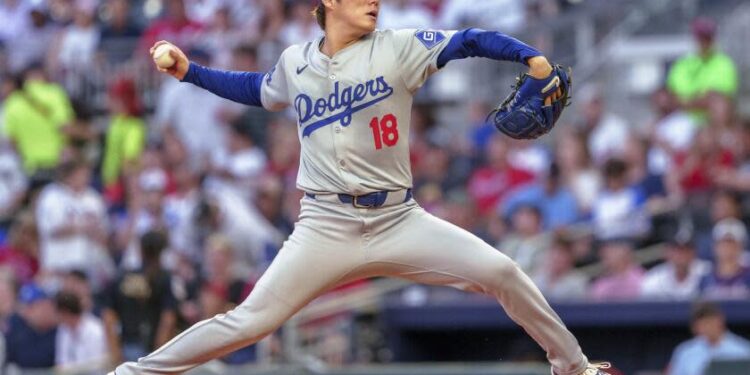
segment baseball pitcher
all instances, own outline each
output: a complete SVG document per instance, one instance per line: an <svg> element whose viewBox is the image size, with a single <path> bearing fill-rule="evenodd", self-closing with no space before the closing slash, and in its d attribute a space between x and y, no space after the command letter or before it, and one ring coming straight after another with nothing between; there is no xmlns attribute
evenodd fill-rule
<svg viewBox="0 0 750 375"><path fill-rule="evenodd" d="M300 215L292 233L249 297L234 310L197 324L136 363L125 363L114 370L117 375L146 374L177 374L261 340L317 296L341 284L373 276L398 277L425 284L444 285L494 296L508 313L546 352L554 375L601 375L608 364L590 364L577 342L528 277L508 257L465 230L430 215L412 198L409 152L410 113L414 94L428 78L452 60L477 56L529 65L529 72L520 79L514 92L488 117L500 131L514 138L535 138L550 130L566 103L570 85L569 74L558 66L553 66L535 49L502 33L471 29L456 31L416 30L375 30L380 0L322 0L314 13L325 32L324 37L285 49L274 68L266 73L218 71L190 62L178 48L170 45L174 66L158 69L184 82L191 83L230 100L275 111L290 107L296 112L301 158L296 186L304 192ZM158 42L152 50L166 43Z"/></svg>

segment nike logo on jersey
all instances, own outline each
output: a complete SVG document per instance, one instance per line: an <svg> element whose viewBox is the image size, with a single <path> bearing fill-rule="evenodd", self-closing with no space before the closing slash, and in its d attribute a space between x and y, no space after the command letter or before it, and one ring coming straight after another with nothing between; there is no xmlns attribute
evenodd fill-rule
<svg viewBox="0 0 750 375"><path fill-rule="evenodd" d="M353 114L378 103L391 96L395 90L385 81L384 77L381 76L360 84L340 89L339 81L335 83L333 92L329 96L314 100L305 94L298 95L295 100L295 108L298 115L299 125L304 126L303 137L310 136L315 130L338 121L344 126L348 126L351 122Z"/></svg>
<svg viewBox="0 0 750 375"><path fill-rule="evenodd" d="M302 67L297 67L296 71L299 76L305 69L306 70L309 65L310 64L307 64Z"/></svg>

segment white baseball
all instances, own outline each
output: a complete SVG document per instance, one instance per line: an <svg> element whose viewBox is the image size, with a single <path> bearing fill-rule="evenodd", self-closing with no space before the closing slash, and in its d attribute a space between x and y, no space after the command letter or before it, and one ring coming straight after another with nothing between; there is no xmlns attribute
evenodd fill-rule
<svg viewBox="0 0 750 375"><path fill-rule="evenodd" d="M161 68L166 69L172 67L176 62L169 52L173 50L173 47L169 44L161 44L154 50L153 54L153 58L156 65Z"/></svg>

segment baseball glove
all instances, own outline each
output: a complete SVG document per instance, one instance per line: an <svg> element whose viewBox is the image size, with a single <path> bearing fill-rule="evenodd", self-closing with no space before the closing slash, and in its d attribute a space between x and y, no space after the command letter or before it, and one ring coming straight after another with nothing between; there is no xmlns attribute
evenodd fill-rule
<svg viewBox="0 0 750 375"><path fill-rule="evenodd" d="M571 70L554 64L552 72L547 78L537 79L525 74L517 78L517 83L513 86L513 90L503 103L489 114L488 119L502 133L514 139L534 139L548 132L552 129L570 100L571 83Z"/></svg>

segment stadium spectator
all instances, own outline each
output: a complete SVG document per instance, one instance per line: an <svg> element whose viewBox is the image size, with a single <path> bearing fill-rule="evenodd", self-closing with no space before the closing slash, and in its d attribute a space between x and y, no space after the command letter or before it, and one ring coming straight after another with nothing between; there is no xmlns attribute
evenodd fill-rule
<svg viewBox="0 0 750 375"><path fill-rule="evenodd" d="M8 140L0 136L0 234L5 232L17 211L21 208L28 188L28 181L26 177L20 161L17 155L12 148Z"/></svg>
<svg viewBox="0 0 750 375"><path fill-rule="evenodd" d="M234 257L240 277L250 277L254 269L268 263L266 256L270 253L274 254L280 248L280 233L258 211L241 197L234 194L230 191L209 191L204 196L198 207L196 218L199 233L218 233L224 235L230 242L235 253Z"/></svg>
<svg viewBox="0 0 750 375"><path fill-rule="evenodd" d="M645 191L629 185L627 164L619 159L611 159L603 165L604 188L598 195L594 202L592 210L592 216L595 236L599 239L626 238L642 238L650 230L650 222L646 214L644 205L646 201Z"/></svg>
<svg viewBox="0 0 750 375"><path fill-rule="evenodd" d="M724 219L716 224L713 230L715 265L713 271L703 277L700 283L701 294L704 298L713 299L746 299L750 297L750 268L743 257L748 239L748 234L744 224L740 221L735 219Z"/></svg>
<svg viewBox="0 0 750 375"><path fill-rule="evenodd" d="M693 146L685 152L675 154L675 166L672 170L672 180L678 182L684 194L689 195L692 203L699 204L696 199L705 201L705 197L716 187L715 178L719 173L733 169L735 165L734 157L731 152L718 143L716 131L705 127L697 132ZM705 207L705 202L701 204Z"/></svg>
<svg viewBox="0 0 750 375"><path fill-rule="evenodd" d="M234 125L240 123L244 124L247 128L256 145L268 153L273 151L269 149L267 139L270 124L274 117L273 113L267 111L262 108L251 106L246 106L242 107L223 107L218 115L223 118L225 123ZM232 52L232 57L231 61L232 69L239 71L260 71L258 55L258 51L256 47L248 44L243 44L235 48Z"/></svg>
<svg viewBox="0 0 750 375"><path fill-rule="evenodd" d="M657 175L663 175L673 167L673 158L676 153L684 153L692 146L693 140L698 129L698 125L694 118L680 108L677 99L674 94L665 88L660 88L651 95L651 102L657 117L648 129L652 143L648 156L649 171Z"/></svg>
<svg viewBox="0 0 750 375"><path fill-rule="evenodd" d="M679 99L683 107L692 111L705 122L707 113L711 124L718 126L727 126L728 118L722 113L732 105L728 102L736 95L739 81L735 64L729 56L719 51L715 44L715 39L717 28L716 22L710 18L700 17L694 20L691 25L693 36L698 47L697 53L688 55L681 58L673 65L668 74L667 84L669 88Z"/></svg>
<svg viewBox="0 0 750 375"><path fill-rule="evenodd" d="M226 138L226 147L214 153L210 171L212 178L206 182L212 188L221 191L230 191L234 194L243 198L249 203L254 199L255 192L260 175L264 172L267 164L267 159L263 151L256 146L252 134L252 125L245 123L235 123L230 128L230 132Z"/></svg>
<svg viewBox="0 0 750 375"><path fill-rule="evenodd" d="M540 209L536 206L532 204L518 206L512 213L512 227L511 232L495 247L497 248L516 262L522 270L528 274L533 273L540 265L546 250L550 244L550 240L549 236L544 235L542 231L542 218Z"/></svg>
<svg viewBox="0 0 750 375"><path fill-rule="evenodd" d="M101 307L95 302L90 283L87 276L84 271L74 270L64 275L62 281L60 291L72 294L76 296L84 313L89 313L99 316L101 313Z"/></svg>
<svg viewBox="0 0 750 375"><path fill-rule="evenodd" d="M433 212L442 208L443 198L443 192L449 191L450 185L449 173L451 160L449 151L444 148L434 144L426 143L421 156L417 159L413 168L414 172L414 184L417 195L425 198L425 207L428 211ZM436 193L434 194L424 194L426 193Z"/></svg>
<svg viewBox="0 0 750 375"><path fill-rule="evenodd" d="M71 124L74 118L73 109L66 93L61 86L48 80L42 66L38 64L32 64L22 73L22 82L6 100L3 113L4 131L6 135L18 152L23 162L27 174L31 175L35 172L48 172L57 165L65 145L62 128Z"/></svg>
<svg viewBox="0 0 750 375"><path fill-rule="evenodd" d="M6 45L10 42L20 40L24 35L30 26L30 20L28 16L30 5L28 1L22 0L4 0L0 2L0 24L4 26L0 28L0 43Z"/></svg>
<svg viewBox="0 0 750 375"><path fill-rule="evenodd" d="M604 273L591 285L590 294L591 298L597 301L613 301L634 300L639 297L644 275L644 271L642 267L635 263L633 251L634 251L632 242L618 239L609 241L603 244L598 252L604 267Z"/></svg>
<svg viewBox="0 0 750 375"><path fill-rule="evenodd" d="M406 0L385 0L381 2L379 13L378 22L379 28L384 29L399 29L410 28L417 29L427 25L433 24L431 14L422 4Z"/></svg>
<svg viewBox="0 0 750 375"><path fill-rule="evenodd" d="M142 30L131 16L131 8L128 0L105 0L104 7L108 14L100 28L99 43L98 49L103 55L107 63L113 65L118 65L128 61L132 56L137 43L137 39L141 36Z"/></svg>
<svg viewBox="0 0 750 375"><path fill-rule="evenodd" d="M12 274L17 282L21 284L32 282L39 271L39 240L35 221L33 216L28 210L17 214L8 234L7 244L0 244L0 268L7 268Z"/></svg>
<svg viewBox="0 0 750 375"><path fill-rule="evenodd" d="M625 150L623 154L623 159L627 165L627 182L635 191L640 192L645 200L644 204L644 208L649 215L656 215L667 212L679 206L681 202L679 195L679 189L666 183L667 179L662 175L653 173L648 166L648 157L649 143L645 138L633 135L625 140Z"/></svg>
<svg viewBox="0 0 750 375"><path fill-rule="evenodd" d="M160 232L152 231L144 234L140 239L140 251L142 255L142 267L137 270L127 271L118 278L107 291L103 319L109 330L114 331L117 325L121 325L121 339L122 357L126 360L136 360L173 337L176 321L176 302L171 287L171 275L160 266L161 254L168 244L166 236Z"/></svg>
<svg viewBox="0 0 750 375"><path fill-rule="evenodd" d="M508 155L508 161L514 168L527 171L538 177L544 175L548 170L551 163L549 152L543 144L539 142L535 142L527 140L510 140L510 151Z"/></svg>
<svg viewBox="0 0 750 375"><path fill-rule="evenodd" d="M720 188L732 190L745 194L750 193L750 121L746 121L737 129L738 147L737 157L738 161L736 169L721 169L715 176L715 182Z"/></svg>
<svg viewBox="0 0 750 375"><path fill-rule="evenodd" d="M487 146L485 154L485 162L483 166L474 171L469 180L467 190L476 204L477 212L485 217L494 211L500 202L515 188L533 180L534 176L529 172L514 168L508 163L509 143L500 133L493 135Z"/></svg>
<svg viewBox="0 0 750 375"><path fill-rule="evenodd" d="M258 184L258 191L254 203L261 215L268 221L284 236L291 234L294 224L289 219L288 215L284 215L283 207L285 190L284 189L283 183L279 177L272 174L265 174Z"/></svg>
<svg viewBox="0 0 750 375"><path fill-rule="evenodd" d="M691 328L695 337L682 343L676 347L672 355L666 375L700 375L705 374L705 370L712 360L722 360L745 359L750 358L750 341L734 334L727 329L724 315L719 306L711 303L704 302L694 305L691 315Z"/></svg>
<svg viewBox="0 0 750 375"><path fill-rule="evenodd" d="M165 11L161 18L152 22L144 32L138 50L143 52L144 57L151 46L159 40L169 40L177 45L192 46L198 41L199 34L203 29L204 25L189 18L186 11L185 0L164 0Z"/></svg>
<svg viewBox="0 0 750 375"><path fill-rule="evenodd" d="M19 304L18 312L11 317L8 324L8 329L5 334L6 344L6 363L15 365L22 370L42 369L54 367L55 361L55 340L57 332L57 316L54 303L46 292L34 284L26 284L18 292Z"/></svg>
<svg viewBox="0 0 750 375"><path fill-rule="evenodd" d="M79 160L73 160L62 163L59 169L57 182L49 185L40 193L35 213L40 239L40 261L42 270L46 272L65 272L75 269L85 270L94 280L101 281L111 276L111 266L105 246L107 239L108 228L105 203L99 193L90 187L91 169L86 162Z"/></svg>
<svg viewBox="0 0 750 375"><path fill-rule="evenodd" d="M15 311L16 305L16 283L11 270L0 268L0 337L2 337L3 333L7 332L9 319ZM4 357L4 348L0 348L0 357ZM3 364L5 361L0 361L0 369Z"/></svg>
<svg viewBox="0 0 750 375"><path fill-rule="evenodd" d="M170 249L176 253L186 257L193 262L199 262L204 255L199 250L200 239L194 228L194 219L199 202L201 193L199 189L198 178L186 162L171 167L176 187L176 192L165 197L163 205L163 213L165 224L169 231L169 237Z"/></svg>
<svg viewBox="0 0 750 375"><path fill-rule="evenodd" d="M588 149L594 163L600 166L604 164L608 159L622 157L625 145L623 141L629 136L630 132L628 123L622 118L608 111L602 94L597 86L591 84L582 88L579 97L582 103L581 114L583 117L581 127L588 141Z"/></svg>
<svg viewBox="0 0 750 375"><path fill-rule="evenodd" d="M293 0L288 2L286 11L287 17L279 33L279 37L281 42L286 45L290 45L308 42L322 35L322 31L316 23L314 18L310 16L310 2L306 0Z"/></svg>
<svg viewBox="0 0 750 375"><path fill-rule="evenodd" d="M234 260L234 252L228 239L220 235L213 235L207 239L206 246L203 288L207 288L213 290L213 292L222 291L215 296L221 296L223 301L223 305L215 307L221 310L217 312L203 311L203 317L208 318L220 313L226 312L231 308L240 304L249 294L252 290L254 283L238 275L236 264ZM259 275L253 275L250 280L259 277Z"/></svg>
<svg viewBox="0 0 750 375"><path fill-rule="evenodd" d="M63 371L72 371L79 373L93 374L108 362L108 350L106 337L103 324L101 320L83 309L81 302L77 295L69 292L60 292L55 298L57 310L60 321L57 332L55 347L55 358L56 370Z"/></svg>
<svg viewBox="0 0 750 375"><path fill-rule="evenodd" d="M193 168L203 169L209 166L205 164L217 150L223 150L226 146L224 122L221 115L227 107L236 109L242 105L235 103L230 103L225 100L194 85L184 85L171 78L161 86L155 117L156 130L162 133L172 131L188 151L187 155ZM211 58L204 50L194 49L187 52L191 60L202 65L210 65Z"/></svg>
<svg viewBox="0 0 750 375"><path fill-rule="evenodd" d="M714 241L712 231L716 224L725 219L742 219L740 196L728 190L718 190L711 195L710 200L710 207L708 211L702 210L698 210L693 214L693 218L696 234L696 244L698 248L698 256L703 259L714 260Z"/></svg>
<svg viewBox="0 0 750 375"><path fill-rule="evenodd" d="M13 74L21 71L33 63L47 60L50 48L59 30L57 26L50 21L47 12L46 2L26 1L18 1L22 3L9 12L11 17L18 17L18 21L13 20L6 25L11 26L10 36L5 42L5 49L8 55L8 67Z"/></svg>
<svg viewBox="0 0 750 375"><path fill-rule="evenodd" d="M73 23L64 28L59 36L58 47L58 57L54 61L59 64L59 69L66 71L78 71L85 72L90 70L97 61L95 54L99 41L100 32L95 22L95 14L98 4L98 0L75 0L73 5L74 9L74 14Z"/></svg>
<svg viewBox="0 0 750 375"><path fill-rule="evenodd" d="M164 200L167 183L166 173L161 168L149 168L141 171L139 175L133 179L129 196L127 211L116 227L116 246L123 251L120 267L125 270L136 270L141 268L143 260L138 245L142 235L152 230L161 231L167 230L167 224L164 212Z"/></svg>
<svg viewBox="0 0 750 375"><path fill-rule="evenodd" d="M671 300L689 300L695 298L699 292L698 288L701 280L710 270L711 266L709 262L696 258L695 248L691 240L679 234L666 243L664 256L665 262L650 269L646 274L643 281L641 292L641 298L646 299Z"/></svg>
<svg viewBox="0 0 750 375"><path fill-rule="evenodd" d="M570 188L578 204L579 210L583 216L587 216L591 211L594 202L602 185L602 179L600 173L592 164L583 133L571 131L564 131L555 140L555 161L559 164L562 182L562 184Z"/></svg>
<svg viewBox="0 0 750 375"><path fill-rule="evenodd" d="M224 5L217 8L211 18L205 22L208 26L206 30L201 33L201 45L206 47L213 58L213 66L217 68L226 69L232 68L232 50L243 43L247 38L245 31L238 27L231 13L231 7L227 4ZM312 18L308 15L308 19L313 22Z"/></svg>
<svg viewBox="0 0 750 375"><path fill-rule="evenodd" d="M509 218L519 205L532 204L540 208L542 216L542 223L545 230L554 230L575 223L580 217L578 210L578 204L572 192L562 184L559 165L554 161L549 167L547 172L541 181L521 187L510 193L502 205L502 213L505 218Z"/></svg>
<svg viewBox="0 0 750 375"><path fill-rule="evenodd" d="M433 213L438 217L442 218L451 223L467 230L473 233L481 233L483 224L478 218L474 210L474 205L464 190L456 189L448 192L443 202L440 210ZM493 243L498 243L498 240Z"/></svg>
<svg viewBox="0 0 750 375"><path fill-rule="evenodd" d="M532 279L546 297L551 300L568 301L579 299L583 299L586 295L586 291L588 286L588 281L585 275L574 269L575 264L574 243L562 234L558 234L555 238L545 257L542 261L542 266L532 275Z"/></svg>
<svg viewBox="0 0 750 375"><path fill-rule="evenodd" d="M103 184L111 203L121 203L124 198L125 180L132 176L137 166L146 143L146 126L141 117L142 113L142 108L133 80L121 78L117 80L110 86L108 94L111 118L106 134L101 174Z"/></svg>
<svg viewBox="0 0 750 375"><path fill-rule="evenodd" d="M646 199L650 199L660 197L665 197L667 193L662 179L662 175L654 174L649 170L647 157L650 144L648 140L644 137L632 135L623 140L625 144L622 156L622 161L626 163L627 172L626 179L628 184L642 191Z"/></svg>

